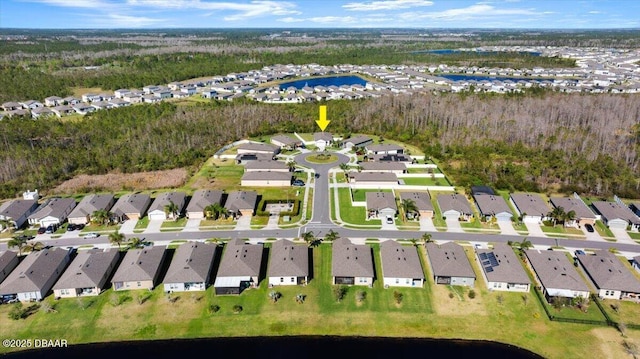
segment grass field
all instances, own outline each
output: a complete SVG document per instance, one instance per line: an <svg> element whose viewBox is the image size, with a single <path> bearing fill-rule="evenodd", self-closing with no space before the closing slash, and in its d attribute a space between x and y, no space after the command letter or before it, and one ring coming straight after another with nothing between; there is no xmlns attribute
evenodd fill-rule
<svg viewBox="0 0 640 359"><path fill-rule="evenodd" d="M357 225L381 225L381 220L377 219L371 220L366 220L366 207L356 207L351 205L351 196L349 188L339 188L338 190L339 196L340 216L343 222L350 224Z"/></svg>
<svg viewBox="0 0 640 359"><path fill-rule="evenodd" d="M405 185L433 186L450 186L450 184L446 178L440 178L420 177L400 177L399 180L403 181Z"/></svg>
<svg viewBox="0 0 640 359"><path fill-rule="evenodd" d="M378 244L372 244L376 278L372 288L348 287L346 297L340 302L335 300L331 283L331 246L324 243L313 250L313 276L307 286L268 288L267 281L263 279L259 288L247 290L238 296L216 296L211 287L204 292L183 294L174 293L170 302L161 285L151 292L143 291L114 292L110 289L97 297L55 300L50 296L44 300L56 311L48 312L39 310L25 319L11 321L7 316L13 305L0 305L0 335L4 338L66 338L71 346L82 343L128 340L246 336L325 335L413 337L452 338L491 340L523 347L548 358L626 358L621 345L623 339L640 344L640 331L628 330L624 339L614 328L552 322L548 321L533 294L491 292L478 280L474 289L477 297L470 299L468 288L434 285L424 255L424 248L419 248L425 268L427 280L425 288L396 289L404 295L401 304L395 304L392 288L383 288ZM275 304L267 296L272 289L283 295ZM619 315L636 310L637 304L623 305ZM361 302L356 301L356 291L365 291L365 299ZM305 294L304 304L295 303L296 294ZM242 312L234 314L232 308L236 305L242 306ZM208 309L217 304L221 309L214 313ZM13 349L1 348L3 353Z"/></svg>

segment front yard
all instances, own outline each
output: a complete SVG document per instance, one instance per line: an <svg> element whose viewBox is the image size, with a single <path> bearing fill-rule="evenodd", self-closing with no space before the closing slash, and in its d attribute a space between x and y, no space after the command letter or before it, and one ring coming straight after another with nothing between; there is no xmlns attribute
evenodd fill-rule
<svg viewBox="0 0 640 359"><path fill-rule="evenodd" d="M377 226L381 226L381 220L377 219L369 220L366 219L366 208L353 206L351 204L351 192L350 188L338 188L340 217L345 224L360 225Z"/></svg>

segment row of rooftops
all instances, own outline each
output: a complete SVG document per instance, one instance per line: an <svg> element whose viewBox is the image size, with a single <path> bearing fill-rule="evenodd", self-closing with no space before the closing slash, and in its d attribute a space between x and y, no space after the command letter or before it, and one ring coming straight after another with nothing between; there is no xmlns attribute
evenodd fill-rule
<svg viewBox="0 0 640 359"><path fill-rule="evenodd" d="M510 92L537 84L544 87L553 87L566 92L605 92L609 89L614 93L640 93L640 55L639 51L584 48L548 47L537 47L532 50L544 56L555 56L577 59L578 69L546 69L542 68L522 69L484 68L460 66L437 65L349 65L321 66L316 64L298 65L276 65L241 73L232 73L225 76L214 76L207 80L192 80L180 82L172 82L166 85L147 85L142 90L132 89L119 89L111 93L96 94L92 93L83 94L81 98L52 96L44 98L44 104L36 100L2 103L3 115L31 115L35 117L50 114L61 116L71 111L83 114L99 109L119 107L141 102L154 102L169 98L190 96L199 93L208 92L208 96L226 100L248 96L258 101L275 102L297 102L374 97L404 93L420 92L433 89L433 84L445 91L460 91L475 86L477 91ZM275 88L259 88L262 83L287 78L359 73L377 78L382 83L370 83L366 85L306 87L300 90L289 88L282 90ZM518 81L506 80L467 80L453 81L437 76L441 74L456 74L498 76L514 76ZM470 51L521 51L519 47L500 47L473 49L460 49ZM541 78L550 78L546 81L537 81ZM44 110L48 106L57 110Z"/></svg>

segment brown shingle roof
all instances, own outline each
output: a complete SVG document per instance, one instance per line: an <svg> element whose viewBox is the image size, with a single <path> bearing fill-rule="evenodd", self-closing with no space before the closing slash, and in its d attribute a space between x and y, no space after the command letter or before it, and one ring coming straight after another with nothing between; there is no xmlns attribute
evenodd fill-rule
<svg viewBox="0 0 640 359"><path fill-rule="evenodd" d="M186 210L188 212L202 212L206 207L215 203L221 204L222 200L223 192L219 190L209 190L201 189L196 191L195 191L190 200Z"/></svg>
<svg viewBox="0 0 640 359"><path fill-rule="evenodd" d="M546 217L551 210L547 204L540 195L533 193L512 193L510 196L515 205L520 213L521 214L526 214L532 216L537 216Z"/></svg>
<svg viewBox="0 0 640 359"><path fill-rule="evenodd" d="M194 242L187 242L180 245L176 250L166 274L163 282L166 283L206 282L209 278L209 276L213 262L217 246L213 244Z"/></svg>
<svg viewBox="0 0 640 359"><path fill-rule="evenodd" d="M419 211L432 211L434 210L429 193L427 192L400 192L400 199L403 200L407 199L414 201L415 204Z"/></svg>
<svg viewBox="0 0 640 359"><path fill-rule="evenodd" d="M397 211L397 207L396 205L395 198L392 192L366 192L366 205L367 209L373 209L378 210L386 208L390 208Z"/></svg>
<svg viewBox="0 0 640 359"><path fill-rule="evenodd" d="M228 196L225 206L229 211L236 212L240 210L252 210L255 208L257 200L257 192L253 191L232 191Z"/></svg>
<svg viewBox="0 0 640 359"><path fill-rule="evenodd" d="M128 213L138 213L143 216L151 202L150 196L147 194L135 194L126 194L119 198L113 207L111 211L117 216L121 216Z"/></svg>
<svg viewBox="0 0 640 359"><path fill-rule="evenodd" d="M434 276L441 277L459 277L476 278L475 274L462 246L459 245L453 242L449 242L439 245L433 242L424 244L428 252L428 256Z"/></svg>
<svg viewBox="0 0 640 359"><path fill-rule="evenodd" d="M481 214L484 216L488 216L506 212L507 213L513 214L509 206L505 200L500 196L490 195L486 195L475 195L473 196L477 204Z"/></svg>
<svg viewBox="0 0 640 359"><path fill-rule="evenodd" d="M439 194L437 197L437 201L440 208L443 213L450 210L454 210L461 213L466 214L473 214L468 200L464 195L456 194Z"/></svg>
<svg viewBox="0 0 640 359"><path fill-rule="evenodd" d="M337 277L374 277L374 270L371 247L365 245L359 245L353 244L348 238L339 238L332 243L332 276Z"/></svg>
<svg viewBox="0 0 640 359"><path fill-rule="evenodd" d="M493 249L477 249L476 252L478 256L479 263L488 281L493 282L501 282L521 284L530 284L530 280L519 260L509 245L502 243L496 243ZM493 254L498 264L499 265L492 265L488 259L482 257L483 252L485 256Z"/></svg>
<svg viewBox="0 0 640 359"><path fill-rule="evenodd" d="M575 198L569 197L551 197L550 200L551 204L555 207L562 207L567 214L570 211L574 211L576 215L576 219L596 219L595 215L582 201Z"/></svg>
<svg viewBox="0 0 640 359"><path fill-rule="evenodd" d="M640 293L640 281L626 269L617 257L613 254L605 250L594 250L595 255L579 254L576 256L578 260L582 265L598 289L613 290L619 290L625 292L636 293Z"/></svg>
<svg viewBox="0 0 640 359"><path fill-rule="evenodd" d="M53 289L63 289L82 288L97 287L103 285L100 281L111 274L106 272L115 269L115 263L119 255L119 251L113 248L104 250L98 249L93 249L84 251L80 251L64 273L53 287Z"/></svg>
<svg viewBox="0 0 640 359"><path fill-rule="evenodd" d="M259 276L263 251L263 245L254 245L245 243L243 240L237 238L228 242L222 258L218 272L217 277L255 276Z"/></svg>
<svg viewBox="0 0 640 359"><path fill-rule="evenodd" d="M537 275L540 281L545 288L559 289L588 292L589 290L586 284L582 279L577 271L564 252L556 251L552 251L526 250L525 253L530 263Z"/></svg>
<svg viewBox="0 0 640 359"><path fill-rule="evenodd" d="M424 274L417 250L414 246L404 246L393 240L387 240L380 245L381 263L383 275L384 277L395 278L403 278L424 279Z"/></svg>
<svg viewBox="0 0 640 359"><path fill-rule="evenodd" d="M270 257L268 275L272 277L293 276L300 277L309 275L309 250L307 246L303 245L295 245L292 241L281 239L271 245L271 253Z"/></svg>
<svg viewBox="0 0 640 359"><path fill-rule="evenodd" d="M155 246L146 248L131 250L127 252L113 277L112 282L150 281L156 277L165 254L166 247L162 246Z"/></svg>

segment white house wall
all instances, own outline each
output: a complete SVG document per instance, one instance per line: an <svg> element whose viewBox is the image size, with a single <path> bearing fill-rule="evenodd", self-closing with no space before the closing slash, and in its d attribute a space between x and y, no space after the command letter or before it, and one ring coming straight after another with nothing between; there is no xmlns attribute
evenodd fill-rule
<svg viewBox="0 0 640 359"><path fill-rule="evenodd" d="M421 280L418 285L414 285L414 283L413 278L402 278L388 277L384 277L383 282L384 287L420 287L420 289L423 285Z"/></svg>
<svg viewBox="0 0 640 359"><path fill-rule="evenodd" d="M269 284L270 286L289 285L297 285L298 281L296 276L288 276L284 277L269 277Z"/></svg>
<svg viewBox="0 0 640 359"><path fill-rule="evenodd" d="M606 299L613 299L620 300L622 296L622 292L617 290L614 290L600 289L598 293L599 298Z"/></svg>
<svg viewBox="0 0 640 359"><path fill-rule="evenodd" d="M458 285L463 286L474 287L474 282L475 282L474 278L460 277L451 277L451 281L450 284L453 285Z"/></svg>

